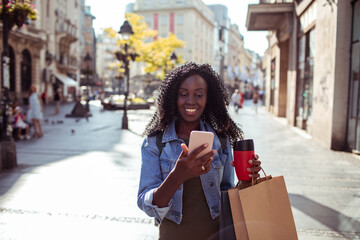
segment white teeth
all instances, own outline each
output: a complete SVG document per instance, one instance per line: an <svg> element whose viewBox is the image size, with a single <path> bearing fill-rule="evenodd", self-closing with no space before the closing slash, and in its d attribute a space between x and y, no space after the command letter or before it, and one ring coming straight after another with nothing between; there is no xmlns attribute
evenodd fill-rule
<svg viewBox="0 0 360 240"><path fill-rule="evenodd" d="M195 112L197 110L195 109L184 109L188 112Z"/></svg>

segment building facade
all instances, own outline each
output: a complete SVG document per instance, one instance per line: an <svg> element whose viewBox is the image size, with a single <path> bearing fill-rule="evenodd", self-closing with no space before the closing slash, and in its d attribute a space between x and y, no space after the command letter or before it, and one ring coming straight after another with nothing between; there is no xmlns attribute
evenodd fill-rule
<svg viewBox="0 0 360 240"><path fill-rule="evenodd" d="M39 89L42 77L41 73L42 65L42 59L44 59L44 52L43 50L46 45L46 32L41 29L41 23L37 20L32 22L28 21L26 25L19 28L15 26L10 29L8 34L9 54L10 59L9 66L9 76L10 80L9 89L9 94L10 98L20 103L27 103L30 86L35 83ZM2 37L3 35L3 26L1 20L1 26L0 31ZM3 39L1 38L1 44L0 48L3 52Z"/></svg>
<svg viewBox="0 0 360 240"><path fill-rule="evenodd" d="M269 30L269 46L264 57L264 63L266 67L266 104L268 111L279 117L285 117L289 125L299 127L327 147L336 150L343 150L360 152L359 99L359 64L360 8L360 0L346 1L308 0L280 1L262 0L259 4L249 6L248 10L247 25L248 30Z"/></svg>
<svg viewBox="0 0 360 240"><path fill-rule="evenodd" d="M104 85L104 90L108 92L112 92L112 91L116 92L120 91L120 80L117 78L118 74L116 66L111 67L116 60L115 53L117 49L117 44L116 39L112 38L105 33L103 33L97 37L96 56L97 62L96 69L99 79Z"/></svg>
<svg viewBox="0 0 360 240"><path fill-rule="evenodd" d="M81 67L80 83L81 89L80 94L83 96L92 96L94 90L95 92L98 88L102 88L102 83L98 79L96 69L96 39L95 32L93 26L94 15L92 15L90 6L85 5L84 1L82 1L81 22L81 35L80 39L81 49L81 60L80 69Z"/></svg>
<svg viewBox="0 0 360 240"><path fill-rule="evenodd" d="M46 93L47 98L47 102L53 101L54 92L58 90L62 93L65 101L71 101L75 100L79 87L79 79L80 73L79 69L80 59L80 44L78 40L81 35L80 24L81 0L62 1L58 0L54 1L47 0L41 1L36 5L39 9L39 20L35 21L40 31L46 32L46 45L42 50L44 58L41 62L42 79L39 90Z"/></svg>
<svg viewBox="0 0 360 240"><path fill-rule="evenodd" d="M57 0L33 0L32 2L36 7L38 14L38 19L33 21L27 20L26 24L21 28L13 27L9 33L10 73L10 99L24 105L28 104L29 90L31 85L36 85L38 94L46 95L46 102L52 102L55 90L58 89L62 92L65 101L74 101L79 92L80 75L82 50L83 46L80 40L82 35L81 28L82 24L81 17L84 12L84 0L69 0L65 1ZM1 41L0 50L4 46ZM2 35L2 24L0 30ZM94 42L91 47L94 48Z"/></svg>
<svg viewBox="0 0 360 240"><path fill-rule="evenodd" d="M214 13L200 0L191 1L187 0L136 0L133 7L133 10L136 14L144 16L146 23L150 28L158 31L158 37L167 37L169 33L173 33L181 40L186 42L185 48L175 50L177 55L182 55L185 61L194 61L198 63L208 63L212 65L214 64L214 45L213 41L214 35Z"/></svg>

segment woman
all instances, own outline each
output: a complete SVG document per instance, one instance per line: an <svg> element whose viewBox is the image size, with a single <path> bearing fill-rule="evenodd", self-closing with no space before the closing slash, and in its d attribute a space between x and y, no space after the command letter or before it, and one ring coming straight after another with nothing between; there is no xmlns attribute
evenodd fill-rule
<svg viewBox="0 0 360 240"><path fill-rule="evenodd" d="M157 102L157 110L143 133L147 136L142 145L142 163L138 197L138 206L150 216L154 216L159 224L159 239L208 239L216 237L219 230L219 209L220 191L228 189L234 186L234 171L232 167L233 159L231 145L234 141L243 138L243 133L230 117L227 110L229 103L229 96L221 80L208 64L198 65L194 63L188 63L175 69L167 75L160 88L160 92ZM196 156L207 146L201 146L189 154L187 146L191 130L211 131L215 134L212 151L201 157ZM251 160L254 166L249 173L251 177L255 178L259 177L260 163L257 159ZM161 148L158 143L159 136L164 148Z"/></svg>
<svg viewBox="0 0 360 240"><path fill-rule="evenodd" d="M56 88L54 97L55 107L55 115L58 115L60 110L60 105L62 100L62 96L60 90L61 89L57 89Z"/></svg>
<svg viewBox="0 0 360 240"><path fill-rule="evenodd" d="M41 97L37 94L36 89L36 88L33 84L30 88L29 93L29 108L27 114L27 119L29 119L32 123L34 127L34 137L42 137L43 135L41 122L43 115L43 105L41 99Z"/></svg>

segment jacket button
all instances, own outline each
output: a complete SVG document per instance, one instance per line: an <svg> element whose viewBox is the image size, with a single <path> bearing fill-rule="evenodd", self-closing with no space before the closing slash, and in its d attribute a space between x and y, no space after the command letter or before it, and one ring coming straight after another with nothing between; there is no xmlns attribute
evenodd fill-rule
<svg viewBox="0 0 360 240"><path fill-rule="evenodd" d="M213 182L210 182L210 187L211 187L215 184Z"/></svg>

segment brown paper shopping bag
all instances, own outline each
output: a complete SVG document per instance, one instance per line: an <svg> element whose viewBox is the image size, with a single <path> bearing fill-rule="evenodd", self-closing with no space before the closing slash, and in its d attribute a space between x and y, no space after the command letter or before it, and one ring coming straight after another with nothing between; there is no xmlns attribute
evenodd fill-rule
<svg viewBox="0 0 360 240"><path fill-rule="evenodd" d="M242 189L238 187L228 190L230 203L234 226L235 234L237 240L248 239L252 240L261 239L274 239L279 240L284 239L289 240L294 239L298 239L290 203L283 176L273 177L269 176L264 178L259 179L255 185Z"/></svg>

